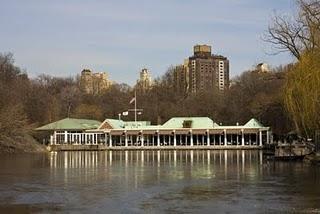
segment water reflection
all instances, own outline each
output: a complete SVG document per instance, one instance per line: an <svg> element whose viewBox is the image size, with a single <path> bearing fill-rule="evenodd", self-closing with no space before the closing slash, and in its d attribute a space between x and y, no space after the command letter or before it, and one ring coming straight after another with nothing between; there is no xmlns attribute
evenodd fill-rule
<svg viewBox="0 0 320 214"><path fill-rule="evenodd" d="M217 174L222 175L224 179L228 179L228 177L236 175L238 180L243 176L248 176L253 179L261 174L261 168L263 164L262 151L250 150L239 150L235 151L229 150L176 150L172 151L166 150L149 150L145 151L110 151L100 152L96 151L88 152L63 152L50 154L50 166L53 177L58 170L61 177L61 169L63 169L66 180L70 173L76 172L85 176L84 181L90 182L89 178L95 176L99 173L111 177L123 173L124 177L129 183L133 180L140 180L149 176L151 173L144 173L145 170L152 171L152 174L159 180L160 177L166 176L173 180L189 178L190 179L194 178L209 179L216 177ZM134 182L136 187L139 184Z"/></svg>
<svg viewBox="0 0 320 214"><path fill-rule="evenodd" d="M110 166L116 162L121 165L125 166L135 164L142 166L145 164L155 164L159 166L163 163L170 166L185 165L190 164L190 166L199 165L215 165L224 166L226 170L230 165L239 167L241 162L242 166L256 164L263 164L262 155L262 151L252 150L238 150L234 151L230 150L176 150L172 151L168 150L149 150L145 151L108 151L104 152L96 151L87 152L82 151L64 152L54 152L50 153L50 168L89 168L109 165Z"/></svg>
<svg viewBox="0 0 320 214"><path fill-rule="evenodd" d="M270 213L291 211L296 212L320 210L320 190L320 167L311 167L300 162L268 162L263 160L262 151L244 150L171 150L142 151L66 152L32 155L0 156L0 213L8 213L11 209L20 208L24 211L47 211L58 212L113 213L213 213L238 212L249 213L270 212Z"/></svg>

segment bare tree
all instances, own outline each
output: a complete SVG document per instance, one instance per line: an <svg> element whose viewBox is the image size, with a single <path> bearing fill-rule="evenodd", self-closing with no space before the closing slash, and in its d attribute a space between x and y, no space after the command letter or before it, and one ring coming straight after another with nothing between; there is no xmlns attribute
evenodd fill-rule
<svg viewBox="0 0 320 214"><path fill-rule="evenodd" d="M294 17L276 15L274 16L266 34L264 37L264 40L272 44L278 51L276 52L285 52L289 51L293 56L300 60L303 52L313 52L314 48L319 48L320 42L320 0L297 0L298 10L299 8L299 13Z"/></svg>

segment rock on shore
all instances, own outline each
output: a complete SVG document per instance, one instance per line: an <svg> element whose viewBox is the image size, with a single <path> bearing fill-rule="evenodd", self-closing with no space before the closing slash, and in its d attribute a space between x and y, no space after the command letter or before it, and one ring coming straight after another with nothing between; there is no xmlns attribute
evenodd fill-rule
<svg viewBox="0 0 320 214"><path fill-rule="evenodd" d="M45 146L38 143L34 138L29 135L24 135L20 136L6 137L1 137L0 140L0 153L31 153L46 152L47 150Z"/></svg>
<svg viewBox="0 0 320 214"><path fill-rule="evenodd" d="M320 153L312 153L314 154L307 155L304 160L306 162L317 165L320 165Z"/></svg>

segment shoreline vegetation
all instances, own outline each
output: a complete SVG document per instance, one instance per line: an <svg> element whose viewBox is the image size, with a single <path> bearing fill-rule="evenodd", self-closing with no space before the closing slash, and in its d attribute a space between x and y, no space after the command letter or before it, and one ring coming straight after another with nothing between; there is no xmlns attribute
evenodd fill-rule
<svg viewBox="0 0 320 214"><path fill-rule="evenodd" d="M26 72L15 66L12 54L0 54L0 152L17 152L40 151L46 146L36 143L35 139L43 139L39 134L31 131L35 128L67 117L93 119L102 121L106 118L118 118L119 113L127 111L131 100L136 89L139 108L143 108L143 114L139 116L138 120L147 120L154 124L160 124L172 117L206 116L214 119L217 123L232 125L244 123L250 118L256 118L265 125L271 127L274 135L272 140L277 141L285 139L287 133L294 133L298 136L305 139L315 139L315 132L320 129L320 60L320 0L296 0L298 12L291 17L275 15L272 20L264 40L274 46L277 52L289 52L295 59L292 63L275 68L268 72L258 72L254 69L246 71L232 79L229 89L222 93L218 90L205 91L197 94L179 92L175 90L174 73L173 66L169 67L165 74L157 78L150 90L144 91L125 84L114 84L108 89L98 94L89 94L81 90L79 77L65 78L59 78L46 75L41 75L35 78L29 78ZM134 120L133 115L128 115L125 120Z"/></svg>

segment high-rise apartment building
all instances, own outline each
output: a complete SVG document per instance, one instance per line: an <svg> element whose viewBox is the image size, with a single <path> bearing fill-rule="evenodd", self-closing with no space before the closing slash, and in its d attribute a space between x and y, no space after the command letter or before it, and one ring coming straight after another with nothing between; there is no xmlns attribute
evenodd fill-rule
<svg viewBox="0 0 320 214"><path fill-rule="evenodd" d="M138 81L137 82L136 86L143 91L149 90L152 86L152 80L150 71L146 68L143 68L140 72L140 77Z"/></svg>
<svg viewBox="0 0 320 214"><path fill-rule="evenodd" d="M189 61L187 58L184 62L184 64L178 65L173 68L174 87L175 91L180 94L185 94L188 92L189 86L189 69L188 65Z"/></svg>
<svg viewBox="0 0 320 214"><path fill-rule="evenodd" d="M194 56L189 57L188 61L189 85L188 83L189 88L189 92L196 93L202 91L217 89L221 91L228 89L229 85L229 61L226 57L219 55L215 55L211 53L211 46L207 45L194 45Z"/></svg>
<svg viewBox="0 0 320 214"><path fill-rule="evenodd" d="M84 69L83 71L82 69L80 80L80 87L85 93L96 94L100 93L104 90L108 89L111 85L112 83L108 78L108 74L105 72L94 73L90 70L88 69Z"/></svg>

